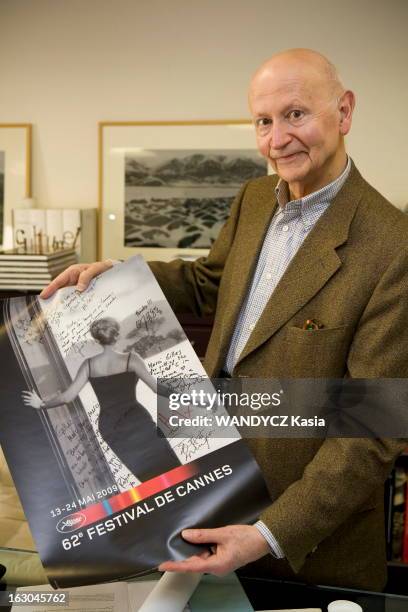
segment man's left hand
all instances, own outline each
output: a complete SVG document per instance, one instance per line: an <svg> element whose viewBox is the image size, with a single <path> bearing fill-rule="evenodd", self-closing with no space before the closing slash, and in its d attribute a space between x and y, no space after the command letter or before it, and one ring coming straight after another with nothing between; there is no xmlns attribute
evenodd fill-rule
<svg viewBox="0 0 408 612"><path fill-rule="evenodd" d="M209 573L219 576L223 576L246 564L256 560L270 552L270 548L264 537L254 526L242 525L232 525L226 527L211 529L187 529L182 531L182 537L189 542L195 544L207 544L213 553L206 551L199 555L195 555L182 561L168 561L161 564L158 569L163 571Z"/></svg>

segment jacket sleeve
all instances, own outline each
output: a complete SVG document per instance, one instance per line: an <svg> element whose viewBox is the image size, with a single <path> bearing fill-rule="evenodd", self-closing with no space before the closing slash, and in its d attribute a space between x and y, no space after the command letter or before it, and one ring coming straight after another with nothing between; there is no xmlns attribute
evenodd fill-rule
<svg viewBox="0 0 408 612"><path fill-rule="evenodd" d="M408 445L407 439L328 438L323 443L312 460L306 467L301 478L290 485L283 493L260 517L275 536L292 568L296 573L300 570L309 554L326 538L334 533L352 514L369 508L382 489L385 480L396 458ZM406 250L402 250L393 260L377 285L359 321L348 356L348 376L359 378L408 378L408 259Z"/></svg>
<svg viewBox="0 0 408 612"><path fill-rule="evenodd" d="M225 263L231 248L236 232L241 206L248 183L246 181L232 204L230 215L220 232L207 257L191 262L178 259L168 263L164 262L149 262L150 268L174 311L181 313L191 312L200 317L214 313L217 302L218 290Z"/></svg>

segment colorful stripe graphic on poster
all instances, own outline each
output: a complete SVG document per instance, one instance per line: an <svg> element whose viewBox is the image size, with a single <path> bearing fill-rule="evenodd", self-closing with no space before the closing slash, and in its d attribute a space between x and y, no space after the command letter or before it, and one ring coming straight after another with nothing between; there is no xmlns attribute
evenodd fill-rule
<svg viewBox="0 0 408 612"><path fill-rule="evenodd" d="M179 536L183 527L205 527L253 521L270 502L262 474L243 441L238 438L214 436L210 428L202 428L196 438L166 438L169 428L165 417L156 425L156 399L172 390L157 379L189 379L191 385L202 384L206 374L148 266L137 255L97 277L83 294L65 287L48 300L27 296L4 300L2 312L3 320L0 347L2 370L0 421L1 442L44 566L53 587L67 587L127 577L153 569L164 560L185 558L198 550Z"/></svg>

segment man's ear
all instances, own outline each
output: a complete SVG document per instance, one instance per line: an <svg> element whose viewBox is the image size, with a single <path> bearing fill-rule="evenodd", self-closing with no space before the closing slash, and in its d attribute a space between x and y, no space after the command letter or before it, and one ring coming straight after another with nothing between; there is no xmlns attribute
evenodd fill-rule
<svg viewBox="0 0 408 612"><path fill-rule="evenodd" d="M351 127L352 120L352 116L355 104L355 94L350 90L346 90L342 95L339 101L338 107L340 114L340 125L339 123L340 132L343 136L347 134Z"/></svg>

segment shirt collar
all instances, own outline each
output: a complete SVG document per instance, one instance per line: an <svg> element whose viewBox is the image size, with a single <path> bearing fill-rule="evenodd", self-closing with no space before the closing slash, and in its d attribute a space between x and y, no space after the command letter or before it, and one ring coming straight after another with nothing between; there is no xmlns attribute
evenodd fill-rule
<svg viewBox="0 0 408 612"><path fill-rule="evenodd" d="M279 212L285 216L289 216L292 218L296 216L300 216L305 227L310 226L314 221L315 211L316 205L325 203L328 206L338 193L344 184L351 170L351 160L348 156L346 167L342 174L329 184L318 190L302 198L295 200L289 200L290 196L288 183L280 178L276 186L275 191L279 207Z"/></svg>

